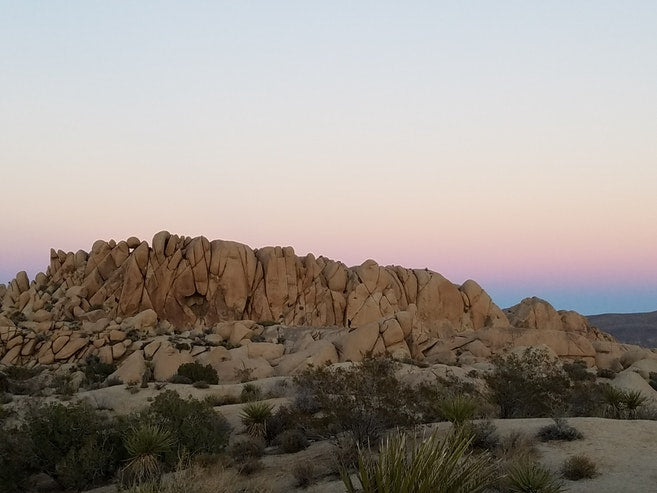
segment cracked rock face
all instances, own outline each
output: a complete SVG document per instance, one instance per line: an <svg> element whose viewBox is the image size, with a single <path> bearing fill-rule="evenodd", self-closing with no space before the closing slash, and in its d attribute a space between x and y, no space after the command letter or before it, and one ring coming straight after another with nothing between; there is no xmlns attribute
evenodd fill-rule
<svg viewBox="0 0 657 493"><path fill-rule="evenodd" d="M29 319L44 320L68 317L79 319L92 316L98 320L104 312L108 318L132 316L147 309L153 309L158 317L177 326L211 325L220 321L245 319L280 322L288 325L337 326L361 326L403 311L414 311L416 327L428 326L439 320L447 321L457 329L478 329L483 327L509 325L506 316L473 280L458 287L436 272L398 267L382 267L372 260L350 269L342 263L310 254L303 257L296 256L292 247L267 247L254 250L243 244L219 240L210 241L203 237L189 238L161 232L154 236L151 246L133 237L126 241L96 241L90 252L67 253L52 250L49 270L31 285L23 272L7 287L2 306L16 305ZM34 308L45 292L49 295L49 309L37 314ZM28 303L32 308L25 313Z"/></svg>
<svg viewBox="0 0 657 493"><path fill-rule="evenodd" d="M252 371L259 375L286 374L313 364L361 359L364 353L389 354L400 359L411 358L439 362L476 362L514 345L546 344L559 356L585 359L589 363L617 364L620 353L609 336L589 326L586 318L574 312L558 312L545 301L531 297L503 312L476 282L469 280L459 287L434 271L379 265L371 259L354 268L320 256L297 256L291 247L266 247L257 250L236 242L179 236L164 231L156 234L150 244L133 237L121 242L97 240L89 251L67 252L51 250L49 268L31 282L24 271L6 286L0 285L0 364L43 364L79 362L92 355L105 363L128 361L135 363L121 376L132 381L141 370L142 358L152 362L155 378L166 379L182 362L207 361L228 379L237 372ZM312 337L306 335L302 345L283 346L301 328L319 328ZM270 326L287 329L286 337L265 328Z"/></svg>

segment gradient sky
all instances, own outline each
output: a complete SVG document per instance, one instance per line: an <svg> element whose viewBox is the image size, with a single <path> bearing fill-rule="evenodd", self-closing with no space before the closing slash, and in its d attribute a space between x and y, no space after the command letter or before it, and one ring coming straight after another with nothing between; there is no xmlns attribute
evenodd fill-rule
<svg viewBox="0 0 657 493"><path fill-rule="evenodd" d="M370 257L381 263L430 268L459 283L473 277L503 308L535 294L559 308L591 313L657 310L657 1L448 2L312 1L0 1L0 163L3 213L0 222L0 282L7 282L21 269L32 276L47 267L50 247L70 251L89 250L95 239L151 238L158 231L236 240L257 247L274 244L292 245L298 254L314 252L355 265Z"/></svg>

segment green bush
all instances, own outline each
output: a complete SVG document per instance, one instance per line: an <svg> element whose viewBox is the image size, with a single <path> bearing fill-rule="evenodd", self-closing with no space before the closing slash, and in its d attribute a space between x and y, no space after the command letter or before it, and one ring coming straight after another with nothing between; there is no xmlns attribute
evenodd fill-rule
<svg viewBox="0 0 657 493"><path fill-rule="evenodd" d="M561 471L562 475L567 479L574 481L593 478L597 475L597 466L588 456L579 454L572 456L565 460L562 466Z"/></svg>
<svg viewBox="0 0 657 493"><path fill-rule="evenodd" d="M265 444L261 438L248 437L248 438L237 440L230 445L228 449L228 453L233 460L238 463L242 463L251 458L258 458L264 456Z"/></svg>
<svg viewBox="0 0 657 493"><path fill-rule="evenodd" d="M310 369L294 379L299 388L299 397L303 396L309 414L321 410L322 418L314 423L315 432L320 436L331 436L341 431L350 432L357 441L362 444L377 441L382 432L392 427L408 425L416 422L416 413L413 407L414 399L412 392L399 381L395 373L397 365L392 359L366 357L362 362L349 367L332 368L324 367ZM301 401L297 398L296 405L302 411Z"/></svg>
<svg viewBox="0 0 657 493"><path fill-rule="evenodd" d="M392 492L417 493L475 493L484 491L498 479L496 467L487 453L473 454L469 452L471 436L467 430L461 429L441 440L437 431L425 440L417 443L398 433L387 438L379 446L377 459L365 450L359 450L357 477L361 488L355 486L347 469L341 469L341 478L349 493L360 491L365 493Z"/></svg>
<svg viewBox="0 0 657 493"><path fill-rule="evenodd" d="M565 419L561 418L554 418L554 423L543 427L538 432L537 436L542 442L556 440L571 441L583 438L583 435L575 428L567 423Z"/></svg>
<svg viewBox="0 0 657 493"><path fill-rule="evenodd" d="M616 372L612 371L614 370L609 369L601 368L603 369L598 369L597 374L598 378L610 379L614 379L616 376Z"/></svg>
<svg viewBox="0 0 657 493"><path fill-rule="evenodd" d="M178 375L188 378L193 382L204 381L210 384L218 384L218 378L217 371L209 364L205 366L195 362L193 363L185 363L180 366L177 371Z"/></svg>
<svg viewBox="0 0 657 493"><path fill-rule="evenodd" d="M498 448L500 444L500 439L495 424L490 420L469 424L469 430L472 435L471 447L474 449L491 451L491 452Z"/></svg>
<svg viewBox="0 0 657 493"><path fill-rule="evenodd" d="M295 429L283 431L276 439L276 442L283 453L296 453L308 447L309 443L305 435L301 430Z"/></svg>
<svg viewBox="0 0 657 493"><path fill-rule="evenodd" d="M120 432L115 423L105 418L98 412L86 404L77 403L66 406L59 403L52 403L28 409L22 430L30 440L32 459L36 469L49 475L64 487L74 489L84 489L101 483L111 477L118 468L123 456Z"/></svg>
<svg viewBox="0 0 657 493"><path fill-rule="evenodd" d="M316 471L314 463L309 460L305 460L295 464L292 469L292 474L295 480L295 486L304 489L311 485L316 479Z"/></svg>
<svg viewBox="0 0 657 493"><path fill-rule="evenodd" d="M577 360L573 362L567 362L563 363L562 367L568 376L573 382L578 381L595 381L596 375L592 373L587 370L587 366L585 362L581 360Z"/></svg>
<svg viewBox="0 0 657 493"><path fill-rule="evenodd" d="M113 373L115 372L117 368L115 364L111 363L111 364L101 362L98 356L90 355L85 359L85 363L81 369L84 373L88 384L95 384L103 382Z"/></svg>
<svg viewBox="0 0 657 493"><path fill-rule="evenodd" d="M528 348L522 354L512 353L505 357L497 356L492 359L496 369L485 377L491 392L491 398L500 408L500 417L505 418L534 417L547 417L561 411L565 411L568 406L569 390L571 385L568 376L556 362L551 359L547 352L536 348Z"/></svg>
<svg viewBox="0 0 657 493"><path fill-rule="evenodd" d="M202 453L217 453L223 450L227 444L230 428L224 417L213 410L212 406L206 402L191 398L183 399L174 391L168 390L157 396L146 410L136 417L140 422L160 426L171 433L175 444L173 453L166 456L164 461L169 465L174 465L179 455L186 452L193 456Z"/></svg>
<svg viewBox="0 0 657 493"><path fill-rule="evenodd" d="M15 429L6 430L0 427L0 491L7 493L14 493L23 491L23 484L25 481L34 470L30 456L31 446L28 436L22 431Z"/></svg>
<svg viewBox="0 0 657 493"><path fill-rule="evenodd" d="M248 383L243 385L242 390L240 396L240 402L247 402L256 401L261 399L262 395L260 388L254 384Z"/></svg>

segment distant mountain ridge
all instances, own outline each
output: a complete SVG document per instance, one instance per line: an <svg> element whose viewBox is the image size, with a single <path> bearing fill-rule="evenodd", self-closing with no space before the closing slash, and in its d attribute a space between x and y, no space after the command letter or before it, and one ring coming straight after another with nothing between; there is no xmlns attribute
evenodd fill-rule
<svg viewBox="0 0 657 493"><path fill-rule="evenodd" d="M621 342L631 344L637 344L646 347L657 347L657 311L643 313L631 313L621 314L615 313L592 315L586 316L591 325L596 327L603 331L611 334Z"/></svg>

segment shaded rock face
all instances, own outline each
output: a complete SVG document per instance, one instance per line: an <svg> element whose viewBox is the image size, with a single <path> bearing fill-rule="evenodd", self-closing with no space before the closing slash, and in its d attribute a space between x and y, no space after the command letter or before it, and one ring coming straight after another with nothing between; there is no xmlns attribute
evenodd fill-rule
<svg viewBox="0 0 657 493"><path fill-rule="evenodd" d="M358 327L409 309L415 313L414 326L429 327L437 321L446 321L457 330L509 325L506 316L473 280L459 287L435 272L397 267L383 267L371 260L351 269L340 262L311 255L297 257L291 247L270 247L254 250L243 244L223 240L208 241L205 237L188 238L161 232L154 236L151 246L134 238L118 242L96 241L90 252L67 253L51 250L50 265L46 274L40 274L31 286L25 274L21 272L4 291L3 306L14 306L30 320L34 318L45 291L49 309L35 317L40 320L69 318L74 319L128 317L151 308L161 320L166 320L179 327L199 325L210 326L220 321L249 319L259 321L273 321L290 325L328 326L333 325Z"/></svg>

